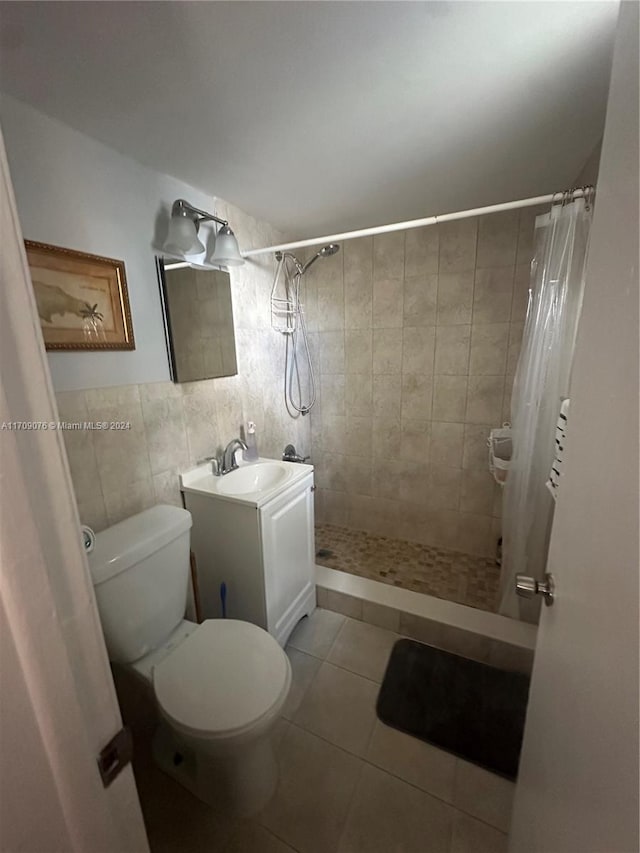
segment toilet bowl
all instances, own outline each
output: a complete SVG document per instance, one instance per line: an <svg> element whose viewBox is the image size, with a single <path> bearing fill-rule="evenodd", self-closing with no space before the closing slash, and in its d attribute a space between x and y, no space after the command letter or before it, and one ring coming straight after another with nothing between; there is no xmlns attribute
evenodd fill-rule
<svg viewBox="0 0 640 853"><path fill-rule="evenodd" d="M164 725L160 729L154 742L154 756L160 765L201 799L218 808L244 815L255 813L265 805L273 792L277 779L277 770L270 735L290 690L291 670L288 658L274 638L261 628L247 622L220 619L205 621L153 670L153 690Z"/></svg>
<svg viewBox="0 0 640 853"><path fill-rule="evenodd" d="M271 634L254 624L230 619L210 619L199 625L184 619L188 576L190 513L177 507L157 506L97 534L95 548L88 558L110 660L143 679L153 691L160 721L154 740L154 757L159 766L204 801L224 811L247 816L263 808L273 792L278 778L270 736L291 687L291 667L287 656Z"/></svg>

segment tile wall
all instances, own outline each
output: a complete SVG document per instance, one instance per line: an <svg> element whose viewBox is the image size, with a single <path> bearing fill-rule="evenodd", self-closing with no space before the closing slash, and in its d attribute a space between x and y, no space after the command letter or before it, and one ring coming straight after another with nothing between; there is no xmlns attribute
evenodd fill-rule
<svg viewBox="0 0 640 853"><path fill-rule="evenodd" d="M307 274L305 300L315 362L319 372L320 400L311 414L312 456L317 472L318 520L486 556L493 554L500 530L501 494L488 471L486 442L489 430L509 417L509 401L525 318L535 215L541 211L528 209L344 242L338 255L314 263Z"/></svg>
<svg viewBox="0 0 640 853"><path fill-rule="evenodd" d="M231 281L238 368L237 376L174 385L170 382L132 384L56 393L61 421L130 422L130 430L77 430L63 432L81 520L98 531L156 503L180 504L178 473L239 435L240 425L251 419L257 423L258 447L262 455L280 457L286 443L292 442L305 454L310 452L309 419L291 420L282 401L283 339L270 329L269 298L275 269L272 256L262 256L231 272ZM242 249L280 243L283 236L231 206L218 203L218 214L232 222ZM83 358L82 354L69 354L68 358Z"/></svg>

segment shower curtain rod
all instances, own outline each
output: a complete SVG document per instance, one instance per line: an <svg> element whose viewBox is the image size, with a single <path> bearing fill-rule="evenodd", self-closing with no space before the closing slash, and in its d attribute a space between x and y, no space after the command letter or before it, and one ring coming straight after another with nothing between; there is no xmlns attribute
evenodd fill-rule
<svg viewBox="0 0 640 853"><path fill-rule="evenodd" d="M281 244L242 252L243 258L251 257L256 255L342 241L356 238L416 228L466 218L533 206L540 204L551 203L559 197L565 196L566 192L557 192L551 194L451 213L435 215L424 218L346 232ZM589 187L571 189L573 196L578 198L585 194Z"/></svg>

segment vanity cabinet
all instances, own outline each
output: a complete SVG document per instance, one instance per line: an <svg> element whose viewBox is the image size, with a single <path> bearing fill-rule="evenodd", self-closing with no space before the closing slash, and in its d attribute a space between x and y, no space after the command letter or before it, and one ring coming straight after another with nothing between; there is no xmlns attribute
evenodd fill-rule
<svg viewBox="0 0 640 853"><path fill-rule="evenodd" d="M227 500L218 495L183 489L185 505L192 515L191 543L196 559L198 583L203 618L222 617L221 584L226 586L226 617L249 621L266 629L284 646L292 630L300 619L315 608L315 568L313 470L311 466L299 466L308 469L292 483L258 506L248 502Z"/></svg>

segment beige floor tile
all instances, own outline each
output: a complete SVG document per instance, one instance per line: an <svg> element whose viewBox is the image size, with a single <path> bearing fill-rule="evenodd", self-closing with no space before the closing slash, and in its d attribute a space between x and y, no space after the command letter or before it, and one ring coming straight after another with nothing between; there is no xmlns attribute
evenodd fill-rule
<svg viewBox="0 0 640 853"><path fill-rule="evenodd" d="M366 760L433 795L449 802L453 800L456 758L448 753L385 725L378 720L375 725L374 731L365 756Z"/></svg>
<svg viewBox="0 0 640 853"><path fill-rule="evenodd" d="M135 776L151 853L183 853L188 850L194 853L209 853L224 850L233 829L232 821L227 816L217 813L156 767L148 756L142 762L139 755L135 768Z"/></svg>
<svg viewBox="0 0 640 853"><path fill-rule="evenodd" d="M280 840L270 832L256 823L250 822L239 827L233 834L229 845L224 848L224 853L295 853L294 849Z"/></svg>
<svg viewBox="0 0 640 853"><path fill-rule="evenodd" d="M322 659L326 657L345 619L343 615L327 610L318 608L308 617L304 617L295 628L289 640L288 645L298 650Z"/></svg>
<svg viewBox="0 0 640 853"><path fill-rule="evenodd" d="M482 822L460 812L456 811L454 818L451 853L507 853L508 841L507 835Z"/></svg>
<svg viewBox="0 0 640 853"><path fill-rule="evenodd" d="M322 662L317 658L291 647L287 647L286 651L290 661L292 670L292 681L290 691L284 707L281 713L284 718L292 720L309 686L312 682Z"/></svg>
<svg viewBox="0 0 640 853"><path fill-rule="evenodd" d="M376 720L375 707L378 691L378 685L367 679L325 662L320 668L305 696L294 719L296 724L357 755L364 756Z"/></svg>
<svg viewBox="0 0 640 853"><path fill-rule="evenodd" d="M339 853L446 853L449 847L453 809L435 798L372 766L366 764L359 782L339 848Z"/></svg>
<svg viewBox="0 0 640 853"><path fill-rule="evenodd" d="M347 619L341 628L327 658L331 663L378 682L382 681L391 650L395 642L399 637L396 633L365 623Z"/></svg>
<svg viewBox="0 0 640 853"><path fill-rule="evenodd" d="M491 825L504 832L508 832L510 823L515 785L510 781L468 762L458 759L456 769L456 778L454 796L454 805L459 809Z"/></svg>
<svg viewBox="0 0 640 853"><path fill-rule="evenodd" d="M280 749L280 777L276 793L258 819L260 823L301 853L334 853L346 821L348 808L362 767L361 760L292 724L287 732Z"/></svg>

